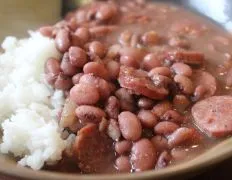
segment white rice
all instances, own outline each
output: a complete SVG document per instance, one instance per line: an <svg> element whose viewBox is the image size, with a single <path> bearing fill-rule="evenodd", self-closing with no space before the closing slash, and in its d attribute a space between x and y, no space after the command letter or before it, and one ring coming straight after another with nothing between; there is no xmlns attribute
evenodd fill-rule
<svg viewBox="0 0 232 180"><path fill-rule="evenodd" d="M2 46L4 53L0 55L0 122L3 134L2 141L0 145L0 151L3 153L11 153L16 157L20 158L19 165L28 166L36 170L41 169L45 163L55 163L56 161L61 159L62 152L69 143L63 140L62 140L56 117L57 112L59 111L64 102L63 93L62 91L55 91L53 90L43 83L44 64L48 57L60 58L60 53L56 50L54 41L48 38L44 37L38 33L30 32L30 38L21 40L18 40L14 37L7 37L3 43Z"/></svg>

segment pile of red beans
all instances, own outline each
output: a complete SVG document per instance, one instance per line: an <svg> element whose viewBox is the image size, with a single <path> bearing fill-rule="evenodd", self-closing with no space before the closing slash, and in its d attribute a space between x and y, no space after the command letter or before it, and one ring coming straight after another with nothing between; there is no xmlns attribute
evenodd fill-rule
<svg viewBox="0 0 232 180"><path fill-rule="evenodd" d="M42 34L55 40L56 47L62 55L62 59L49 58L45 65L45 71L46 81L53 87L64 91L67 99L61 116L63 127L68 129L69 133L77 133L72 155L83 173L101 172L102 169L98 167L102 162L107 164L106 156L113 153L113 163L119 172L133 172L166 167L170 162L181 159L185 153L184 149L200 143L200 136L191 123L189 117L185 112L191 104L203 98L211 96L216 92L216 80L212 75L202 69L205 59L203 53L191 51L189 41L182 36L174 35L165 39L152 29L140 34L120 27L119 25L133 22L148 23L151 18L144 16L129 16L125 8L133 5L138 8L143 7L145 2L141 1L126 1L123 9L115 1L97 2L69 14L66 19L53 26L48 26L38 29ZM106 37L115 34L119 34L116 41L108 41ZM159 50L151 50L153 46L162 46Z"/></svg>

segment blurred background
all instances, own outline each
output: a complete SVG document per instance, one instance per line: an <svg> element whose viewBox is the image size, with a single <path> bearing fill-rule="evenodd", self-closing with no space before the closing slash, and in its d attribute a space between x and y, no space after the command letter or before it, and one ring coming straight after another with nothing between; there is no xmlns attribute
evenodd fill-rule
<svg viewBox="0 0 232 180"><path fill-rule="evenodd" d="M59 20L67 11L72 9L81 4L85 4L93 0L0 0L0 43L5 36L13 35L19 37L25 36L28 29L33 30L37 29L41 25L53 24ZM227 29L232 31L232 0L158 0L161 1L167 1L176 3L190 8L199 12L204 15L209 17Z"/></svg>
<svg viewBox="0 0 232 180"><path fill-rule="evenodd" d="M33 30L37 28L41 25L52 24L59 20L61 16L61 0L0 0L0 42L2 42L3 38L6 36L13 35L19 37L25 36L27 33L26 29L31 29Z"/></svg>

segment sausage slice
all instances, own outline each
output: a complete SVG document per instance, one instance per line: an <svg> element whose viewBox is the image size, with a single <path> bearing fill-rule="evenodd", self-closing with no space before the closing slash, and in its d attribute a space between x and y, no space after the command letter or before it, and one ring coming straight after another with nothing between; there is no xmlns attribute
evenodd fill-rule
<svg viewBox="0 0 232 180"><path fill-rule="evenodd" d="M210 137L214 137L218 138L220 137L224 137L228 135L232 135L232 110L231 112L232 106L232 97L230 96L213 96L211 97L206 99L198 102L192 108L192 115L194 119L197 126Z"/></svg>
<svg viewBox="0 0 232 180"><path fill-rule="evenodd" d="M97 125L93 124L88 124L79 131L74 143L73 148L73 154L79 167L83 172L88 173L97 173L105 171L112 162L114 162L114 153L112 149L113 141L104 134L99 132Z"/></svg>
<svg viewBox="0 0 232 180"><path fill-rule="evenodd" d="M162 87L157 87L141 70L137 70L131 67L121 66L119 75L119 79L118 79L121 86L122 87L132 90L134 93L139 95L141 94L152 99L164 99L168 94L169 93L168 90Z"/></svg>

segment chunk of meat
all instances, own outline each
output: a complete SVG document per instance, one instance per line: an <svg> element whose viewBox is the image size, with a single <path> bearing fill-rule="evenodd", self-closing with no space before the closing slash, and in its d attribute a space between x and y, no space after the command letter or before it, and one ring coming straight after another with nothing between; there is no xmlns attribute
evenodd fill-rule
<svg viewBox="0 0 232 180"><path fill-rule="evenodd" d="M217 87L217 83L215 77L214 77L208 72L200 70L197 70L193 72L193 76L192 81L195 87L199 86L203 86L206 90L206 92L204 94L204 98L206 98L214 95L216 91Z"/></svg>
<svg viewBox="0 0 232 180"><path fill-rule="evenodd" d="M230 96L214 96L209 98L208 98L197 103L192 107L192 115L194 119L197 126L209 136L218 138L220 137L224 137L232 134L232 110L231 112L232 106L232 97Z"/></svg>
<svg viewBox="0 0 232 180"><path fill-rule="evenodd" d="M76 132L83 127L80 123L77 117L76 118L75 110L77 106L76 103L71 100L72 99L67 98L64 105L61 115L61 118L59 122L60 127L65 128L69 128L69 130L73 131L71 132Z"/></svg>
<svg viewBox="0 0 232 180"><path fill-rule="evenodd" d="M203 63L205 59L204 54L203 54L199 52L188 51L180 50L176 50L178 51L174 51L168 52L167 57L167 59L175 62L180 62L192 65L199 65L203 64Z"/></svg>
<svg viewBox="0 0 232 180"><path fill-rule="evenodd" d="M88 173L96 173L103 172L106 168L110 168L106 166L108 166L114 162L114 153L112 147L113 143L111 139L106 136L106 135L99 132L97 126L94 124L88 124L79 131L75 140L73 147L73 155L77 162L79 167L83 172Z"/></svg>
<svg viewBox="0 0 232 180"><path fill-rule="evenodd" d="M139 95L141 94L148 97L152 99L164 99L168 94L169 93L168 90L162 87L156 87L150 79L138 70L135 69L130 67L121 66L119 76L119 82L122 87L132 90L134 93Z"/></svg>

